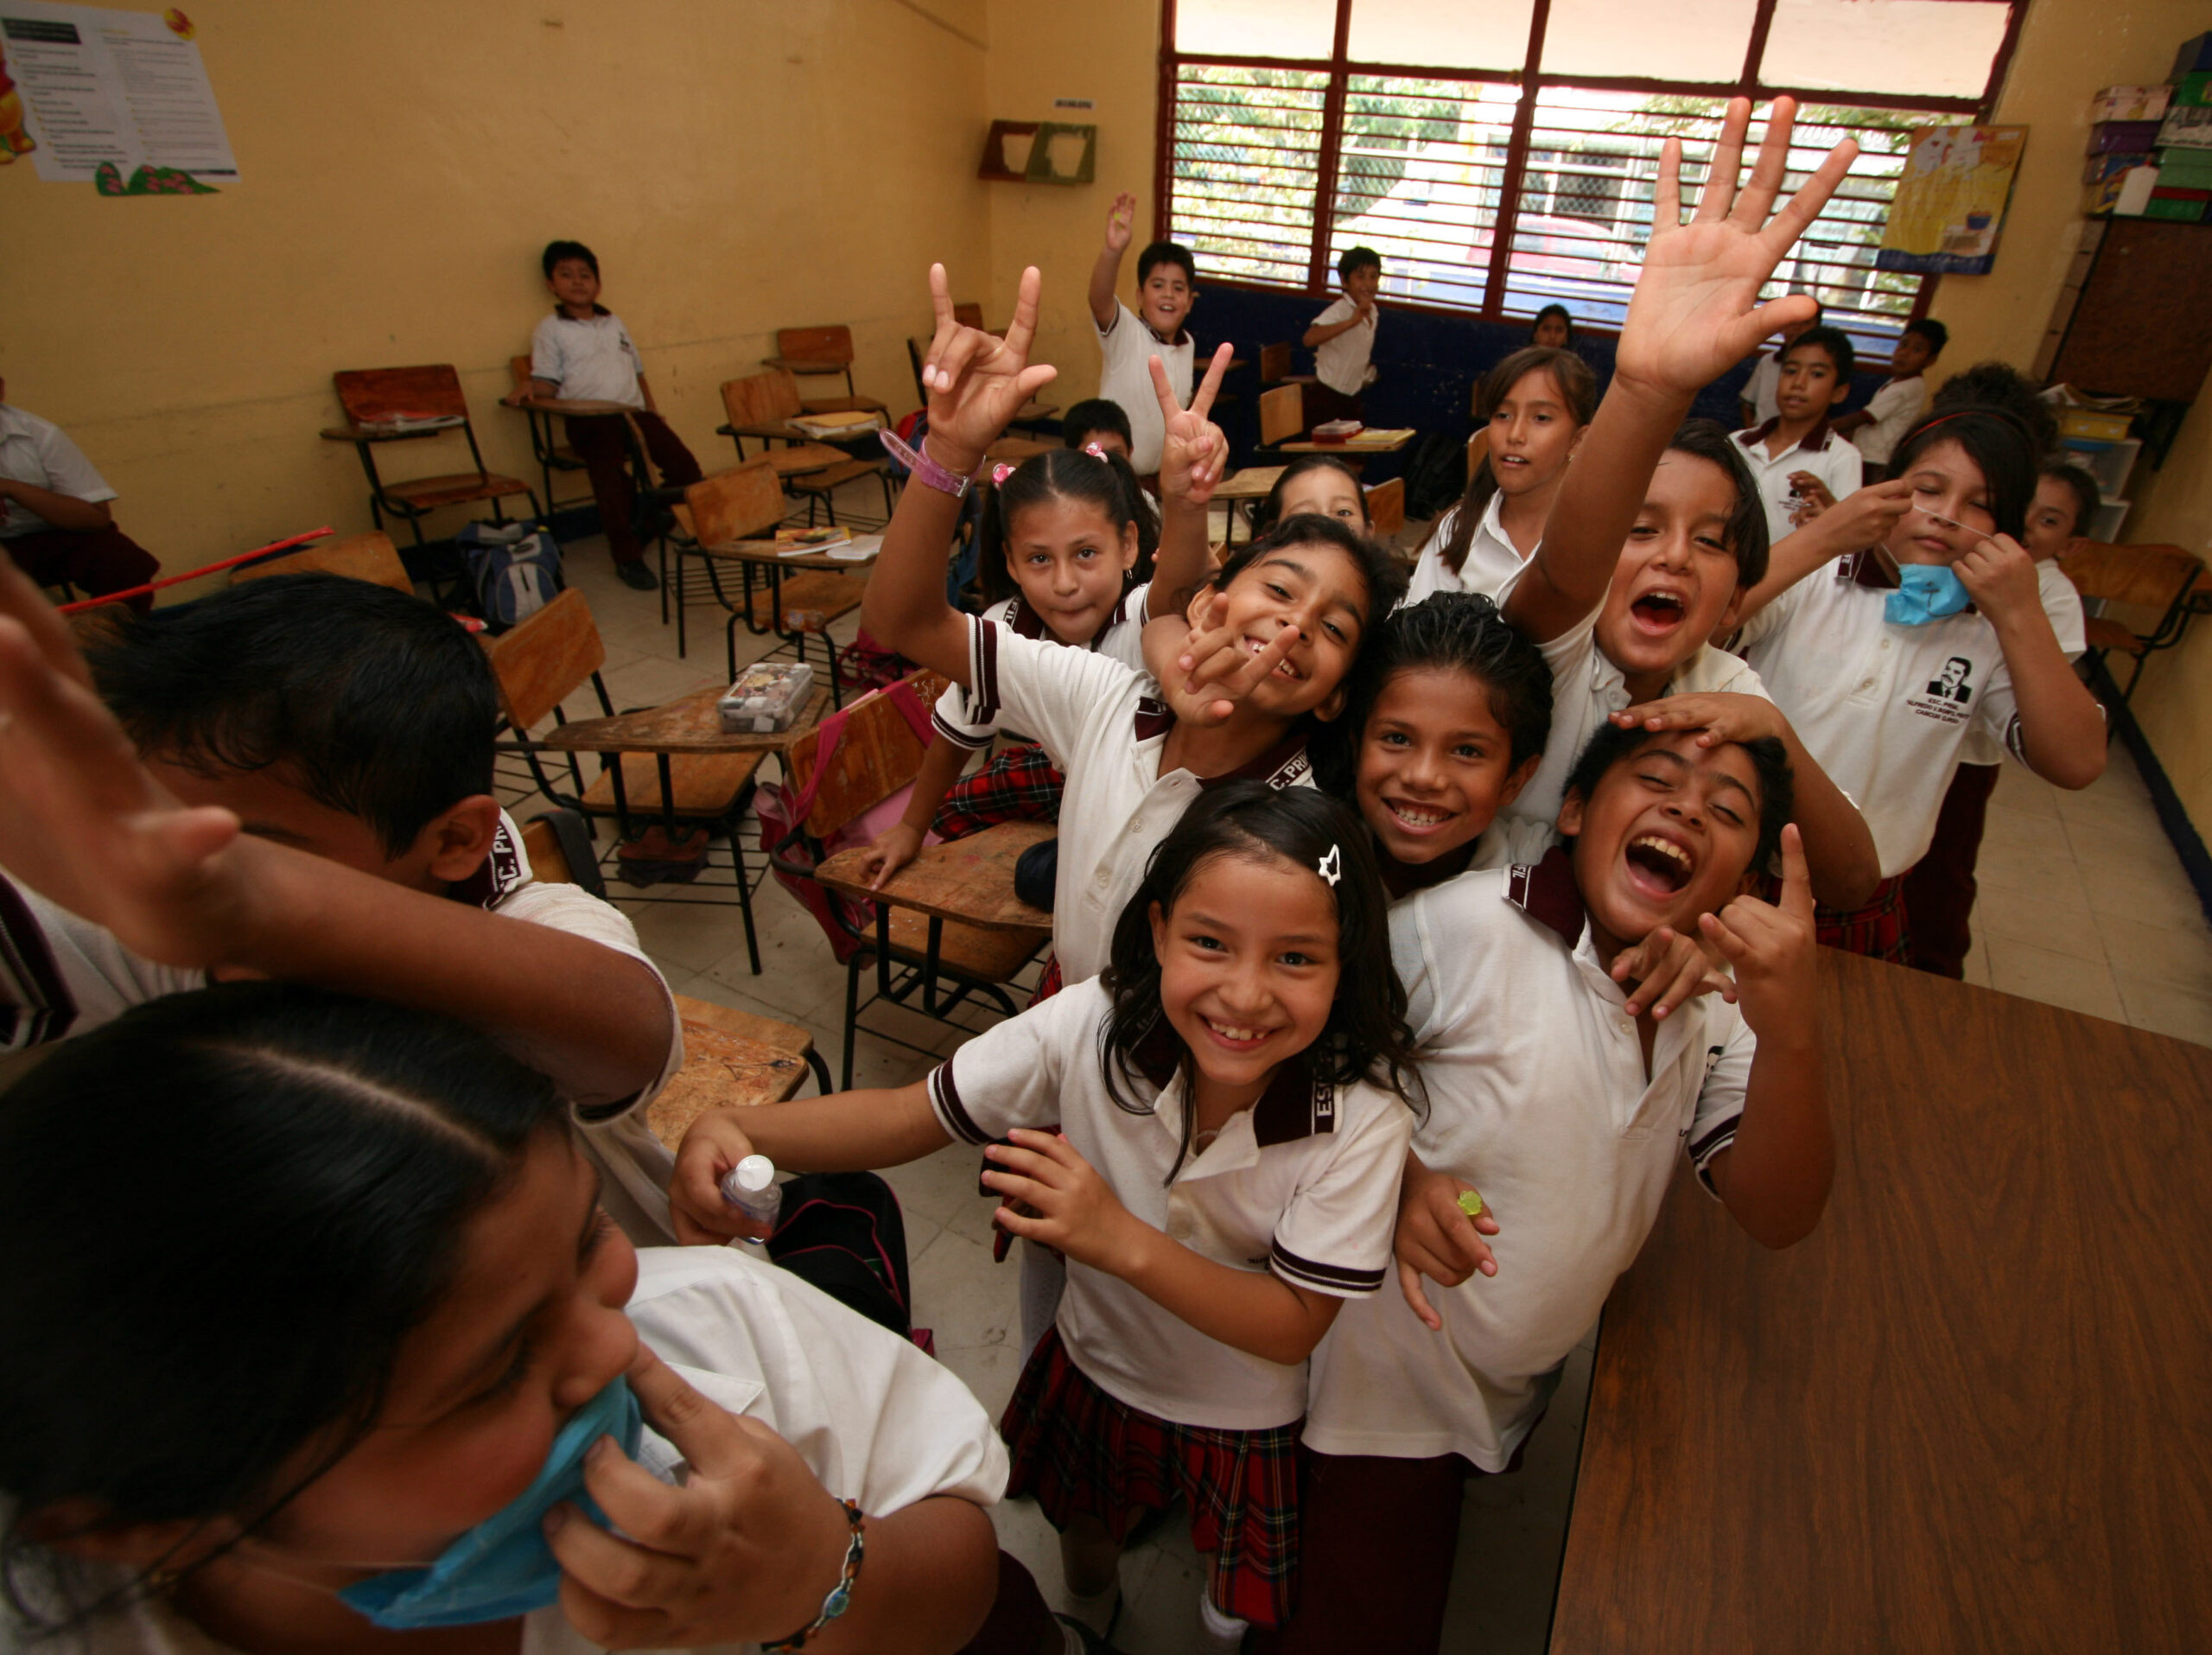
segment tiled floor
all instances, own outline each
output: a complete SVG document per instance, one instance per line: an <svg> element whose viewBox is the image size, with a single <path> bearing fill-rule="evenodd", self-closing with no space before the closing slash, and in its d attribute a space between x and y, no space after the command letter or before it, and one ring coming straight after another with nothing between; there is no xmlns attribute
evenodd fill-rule
<svg viewBox="0 0 2212 1655"><path fill-rule="evenodd" d="M2059 792L2010 763L1991 807L1969 977L1977 983L2212 1045L2212 933L2125 750L2116 748L2106 777L2080 794ZM1446 1646L1506 1652L1542 1649L1572 1486L1592 1351L1589 1340L1570 1358L1564 1384L1519 1475L1478 1480L1469 1491ZM995 1413L1011 1392L1019 1361L1014 1266L991 1264L988 1204L976 1197L972 1153L951 1149L889 1174L906 1206L919 1321L934 1328L939 1354ZM809 1025L836 1066L844 980L814 920L772 882L757 899L763 971L750 972L737 911L696 901L625 905L677 991ZM720 676L719 627L695 628L690 659L679 660L654 596L620 587L595 540L569 548L569 580L588 595L608 648L604 678L619 708L664 700ZM1147 1655L1195 1650L1198 1568L1185 1528L1177 1524L1125 1558L1118 1646ZM1032 1505L1017 1501L997 1510L1001 1543L1028 1563L1050 1595L1059 1582L1054 1537ZM919 1077L931 1059L863 1034L855 1055L855 1085L902 1085ZM960 1034L912 1016L897 1016L906 1037L941 1055Z"/></svg>

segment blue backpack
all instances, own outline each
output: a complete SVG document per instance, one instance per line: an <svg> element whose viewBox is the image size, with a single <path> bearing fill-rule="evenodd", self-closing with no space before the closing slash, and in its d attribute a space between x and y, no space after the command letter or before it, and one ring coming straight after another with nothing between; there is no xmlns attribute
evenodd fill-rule
<svg viewBox="0 0 2212 1655"><path fill-rule="evenodd" d="M455 538L480 612L492 633L505 632L544 607L564 589L560 544L543 522L520 521L501 525L478 522L468 525Z"/></svg>

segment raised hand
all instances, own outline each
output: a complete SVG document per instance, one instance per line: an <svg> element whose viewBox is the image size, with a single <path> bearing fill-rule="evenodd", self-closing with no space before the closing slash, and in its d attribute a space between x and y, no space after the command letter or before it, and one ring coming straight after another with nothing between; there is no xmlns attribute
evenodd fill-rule
<svg viewBox="0 0 2212 1655"><path fill-rule="evenodd" d="M0 558L0 866L58 905L114 933L129 949L161 964L181 967L209 966L232 957L252 929L252 893L229 850L239 831L238 818L220 807L185 808L145 768L126 733L96 694L72 633L24 575Z"/></svg>
<svg viewBox="0 0 2212 1655"><path fill-rule="evenodd" d="M1798 1027L1812 1016L1816 984L1817 933L1809 871L1799 829L1794 822L1784 826L1780 841L1783 869L1778 904L1771 905L1751 896L1738 896L1717 913L1700 916L1701 934L1732 966L1745 1022L1760 1035Z"/></svg>
<svg viewBox="0 0 2212 1655"><path fill-rule="evenodd" d="M1216 588L1203 589L1192 606L1190 634L1168 675L1160 678L1163 694L1178 716L1207 728L1225 722L1244 698L1281 665L1301 640L1296 627L1283 626L1262 649L1254 652L1247 646L1241 628L1227 624L1227 596Z"/></svg>
<svg viewBox="0 0 2212 1655"><path fill-rule="evenodd" d="M1499 1223L1486 1206L1479 1217L1470 1219L1459 1202L1462 1194L1476 1187L1448 1174L1428 1168L1409 1154L1402 1186L1394 1244L1402 1291L1411 1310L1433 1331L1441 1331L1442 1322L1421 1285L1423 1276L1447 1287L1459 1285L1476 1272L1495 1276L1498 1265L1484 1238L1499 1233Z"/></svg>
<svg viewBox="0 0 2212 1655"><path fill-rule="evenodd" d="M1738 185L1751 107L1747 99L1731 101L1707 181L1691 221L1681 221L1681 141L1666 139L1656 188L1652 232L1616 350L1616 378L1680 395L1694 394L1785 325L1813 316L1814 300L1794 294L1760 306L1758 290L1839 186L1858 150L1849 139L1839 143L1797 194L1768 220L1784 178L1796 105L1782 97L1772 106L1766 134L1747 184Z"/></svg>
<svg viewBox="0 0 2212 1655"><path fill-rule="evenodd" d="M1623 1009L1632 1017L1649 1009L1655 1021L1663 1021L1673 1009L1701 994L1716 993L1731 1004L1737 999L1736 984L1694 937L1683 936L1667 926L1660 926L1641 942L1620 951L1609 973L1614 982L1633 985Z"/></svg>
<svg viewBox="0 0 2212 1655"><path fill-rule="evenodd" d="M1163 500L1178 500L1195 507L1208 504L1225 470L1230 448L1224 434L1209 417L1235 349L1232 344L1225 343L1218 347L1186 410L1177 402L1165 366L1160 356L1150 357L1148 366L1166 429L1159 477Z"/></svg>
<svg viewBox="0 0 2212 1655"><path fill-rule="evenodd" d="M929 275L936 328L921 375L928 399L929 431L925 443L932 460L963 475L974 473L987 448L1037 391L1057 378L1056 367L1028 365L1028 354L1034 340L1042 277L1034 266L1024 270L1011 322L1003 339L957 321L944 265L933 264Z"/></svg>
<svg viewBox="0 0 2212 1655"><path fill-rule="evenodd" d="M1123 191L1116 195L1111 207L1105 233L1105 246L1117 256L1126 251L1133 240L1134 225L1138 204L1135 194Z"/></svg>

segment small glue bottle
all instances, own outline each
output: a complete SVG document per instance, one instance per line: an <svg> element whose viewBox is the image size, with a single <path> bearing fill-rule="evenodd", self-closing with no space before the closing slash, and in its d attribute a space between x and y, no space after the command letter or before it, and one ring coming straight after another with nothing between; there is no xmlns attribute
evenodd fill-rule
<svg viewBox="0 0 2212 1655"><path fill-rule="evenodd" d="M775 1181L775 1166L768 1157L755 1154L742 1158L721 1180L719 1186L725 1201L765 1229L772 1229L780 1212L781 1189ZM766 1237L742 1237L748 1245L763 1246Z"/></svg>

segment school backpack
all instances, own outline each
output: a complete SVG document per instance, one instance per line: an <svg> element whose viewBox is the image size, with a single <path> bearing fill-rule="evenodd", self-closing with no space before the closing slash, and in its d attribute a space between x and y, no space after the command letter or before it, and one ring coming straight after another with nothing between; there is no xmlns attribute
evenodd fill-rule
<svg viewBox="0 0 2212 1655"><path fill-rule="evenodd" d="M534 520L505 524L471 523L455 537L480 612L493 633L503 633L541 609L564 589L560 545L545 525Z"/></svg>
<svg viewBox="0 0 2212 1655"><path fill-rule="evenodd" d="M931 1352L931 1335L912 1326L912 1294L902 1213L895 1194L877 1174L861 1172L802 1174L784 1183L780 1218L765 1246L771 1260L861 1314Z"/></svg>
<svg viewBox="0 0 2212 1655"><path fill-rule="evenodd" d="M1423 436L1405 467L1405 512L1409 519L1433 519L1459 500L1463 495L1467 483L1465 436L1440 430Z"/></svg>

